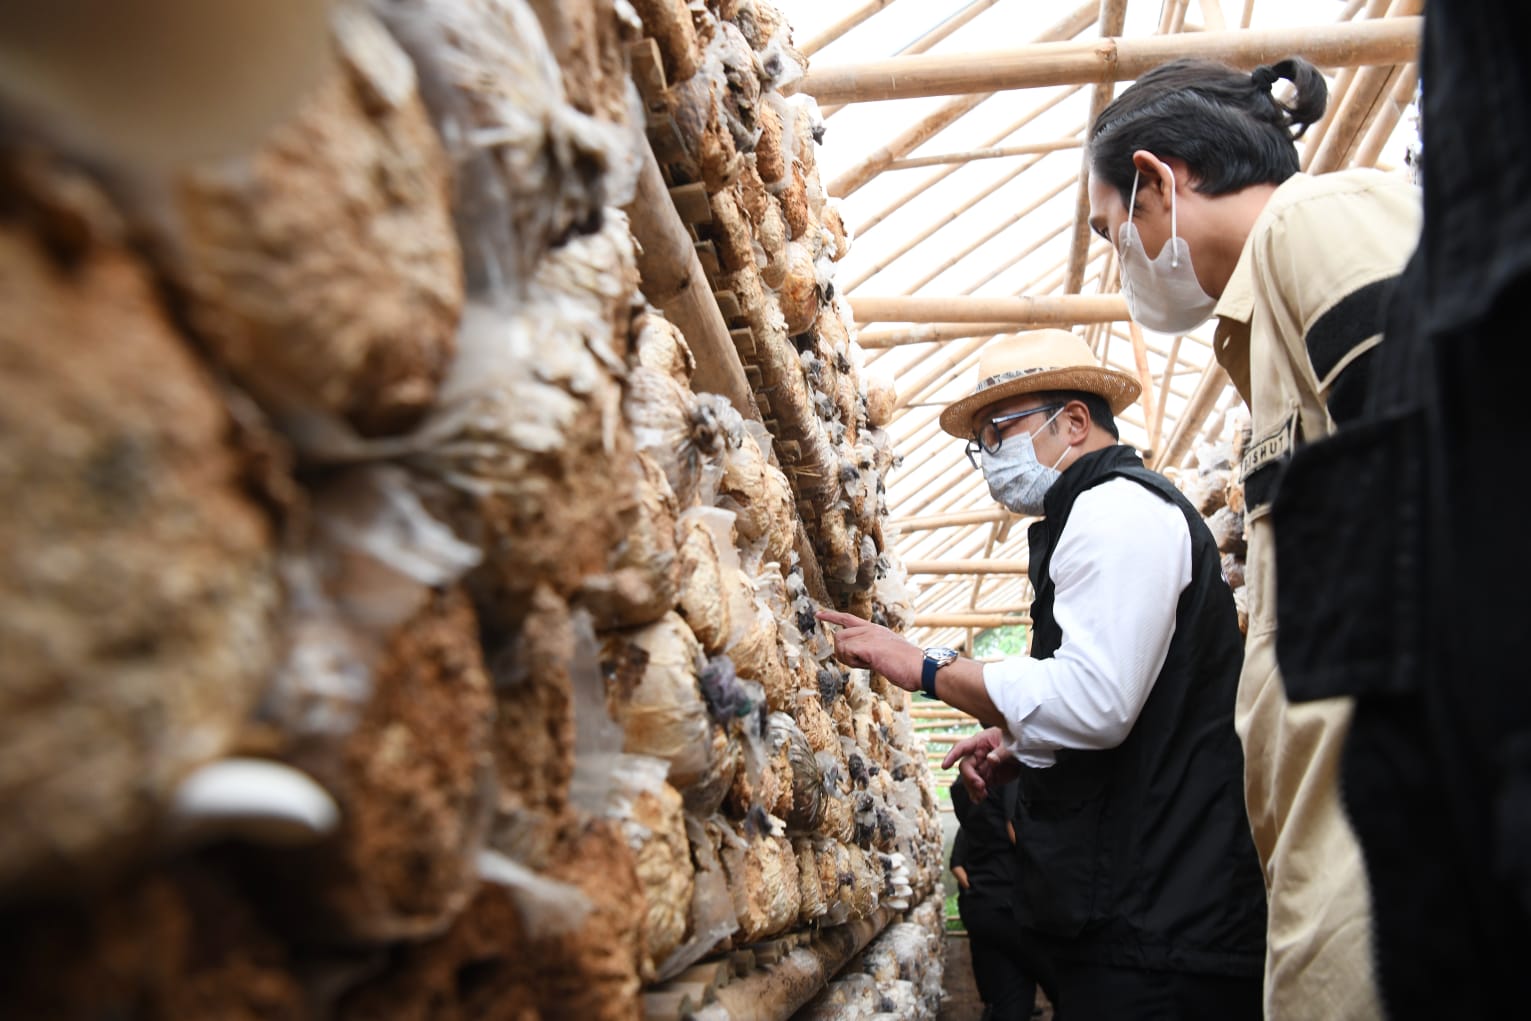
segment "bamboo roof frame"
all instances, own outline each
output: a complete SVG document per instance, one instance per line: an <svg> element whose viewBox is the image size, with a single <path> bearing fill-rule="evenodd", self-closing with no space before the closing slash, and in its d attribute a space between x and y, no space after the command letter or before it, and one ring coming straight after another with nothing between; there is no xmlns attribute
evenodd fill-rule
<svg viewBox="0 0 1531 1021"><path fill-rule="evenodd" d="M1030 600L1026 520L997 506L953 439L936 424L941 406L970 389L979 353L992 338L1045 325L1077 330L1102 362L1143 380L1142 398L1118 417L1124 440L1145 451L1152 467L1169 472L1193 470L1198 448L1232 438L1225 433L1241 403L1211 352L1209 327L1181 336L1148 335L1127 317L1114 252L1088 231L1080 148L1084 129L1123 84L1168 58L1200 55L1248 67L1296 53L1314 61L1330 80L1329 110L1298 145L1303 168L1311 173L1401 159L1389 152L1416 96L1421 0L1337 0L1323 19L1297 26L1269 25L1276 0L1086 0L1037 32L999 38L984 27L1024 0L974 0L933 12L883 0L822 16L835 24L803 35L814 43L807 73L789 89L814 97L829 124L819 162L826 195L839 207L852 239L851 254L835 268L834 289L853 315L867 366L894 377L897 396L889 428L900 462L887 479L885 542L906 568L913 607L911 639L969 649L982 629L1025 622ZM876 122L882 134L837 163L827 158L845 125ZM879 51L870 41L897 19L905 19L901 37ZM791 22L797 0L777 0Z"/></svg>

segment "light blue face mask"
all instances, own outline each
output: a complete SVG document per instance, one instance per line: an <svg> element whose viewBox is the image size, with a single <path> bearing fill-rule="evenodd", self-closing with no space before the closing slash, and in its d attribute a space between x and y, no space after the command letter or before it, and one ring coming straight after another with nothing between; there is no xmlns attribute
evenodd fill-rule
<svg viewBox="0 0 1531 1021"><path fill-rule="evenodd" d="M1195 274L1188 244L1178 233L1176 203L1171 170L1171 236L1156 258L1149 260L1133 217L1139 175L1136 171L1128 208L1128 216L1119 233L1122 292L1133 320L1148 329L1167 334L1183 334L1197 327L1211 316L1216 306L1216 300L1204 292Z"/></svg>
<svg viewBox="0 0 1531 1021"><path fill-rule="evenodd" d="M1033 440L1035 433L1023 432L1003 439L997 452L982 451L982 470L991 495L995 500L1018 514L1039 515L1043 513L1043 501L1047 492L1062 474L1056 469L1068 452L1066 447L1052 466L1042 465L1037 458ZM1037 432L1048 427L1062 412L1062 407L1044 422Z"/></svg>

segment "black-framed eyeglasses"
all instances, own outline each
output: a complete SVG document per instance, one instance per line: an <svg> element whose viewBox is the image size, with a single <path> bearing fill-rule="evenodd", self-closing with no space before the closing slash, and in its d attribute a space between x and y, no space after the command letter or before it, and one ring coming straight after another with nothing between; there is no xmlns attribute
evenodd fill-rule
<svg viewBox="0 0 1531 1021"><path fill-rule="evenodd" d="M1031 415L1063 408L1064 404L1048 404L1031 409L998 416L985 422L966 444L964 451L974 470L981 470L980 450L994 455L999 451L1002 441L1002 427Z"/></svg>

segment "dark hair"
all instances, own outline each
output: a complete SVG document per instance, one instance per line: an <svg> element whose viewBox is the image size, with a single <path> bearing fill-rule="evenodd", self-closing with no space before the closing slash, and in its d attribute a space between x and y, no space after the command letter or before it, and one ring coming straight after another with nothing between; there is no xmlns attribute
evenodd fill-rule
<svg viewBox="0 0 1531 1021"><path fill-rule="evenodd" d="M1034 396L1041 398L1044 404L1065 404L1071 401L1078 401L1084 404L1092 421L1103 428L1115 439L1120 440L1120 435L1107 399L1100 395L1083 391L1061 390L1057 391L1037 392ZM1057 425L1055 420L1049 426L1049 430L1056 430Z"/></svg>
<svg viewBox="0 0 1531 1021"><path fill-rule="evenodd" d="M1091 126L1088 143L1091 168L1097 176L1115 186L1127 204L1134 177L1133 152L1145 149L1161 159L1173 157L1184 161L1196 177L1195 190L1212 196L1230 193L1255 184L1279 184L1300 170L1294 141L1324 114L1329 90L1321 73L1305 59L1292 57L1247 73L1214 61L1187 58L1166 63L1146 73L1107 106ZM1277 100L1270 91L1277 79L1292 81L1296 91L1290 106Z"/></svg>

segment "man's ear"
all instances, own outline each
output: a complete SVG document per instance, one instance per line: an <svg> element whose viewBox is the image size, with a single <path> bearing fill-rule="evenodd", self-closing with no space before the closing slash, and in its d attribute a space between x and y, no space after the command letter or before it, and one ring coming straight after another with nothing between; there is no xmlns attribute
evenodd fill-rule
<svg viewBox="0 0 1531 1021"><path fill-rule="evenodd" d="M1148 150L1139 149L1133 153L1133 164L1139 175L1137 204L1152 209L1169 209L1171 194L1176 187L1183 184L1183 164L1178 159L1173 164L1160 159Z"/></svg>
<svg viewBox="0 0 1531 1021"><path fill-rule="evenodd" d="M1066 404L1060 417L1066 422L1067 436L1068 441L1072 443L1086 438L1089 434L1092 422L1088 409L1082 401L1074 400Z"/></svg>

